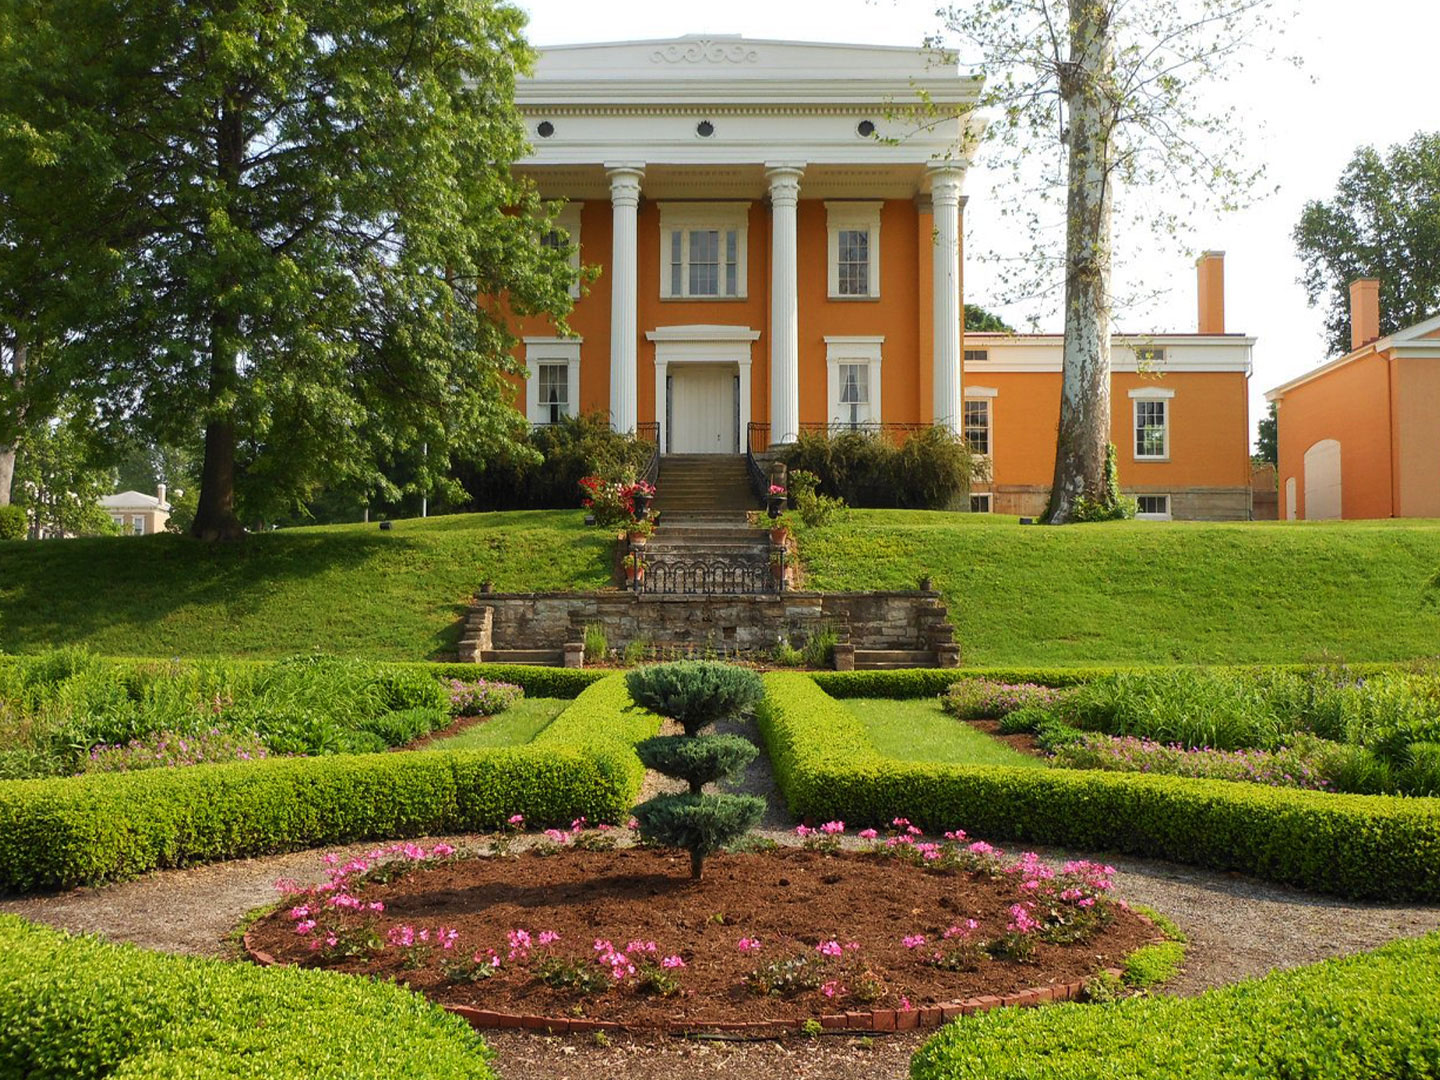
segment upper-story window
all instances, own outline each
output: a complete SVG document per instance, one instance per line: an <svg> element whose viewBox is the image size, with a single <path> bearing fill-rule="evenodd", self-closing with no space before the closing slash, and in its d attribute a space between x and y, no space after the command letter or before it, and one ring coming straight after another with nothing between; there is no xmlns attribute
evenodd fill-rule
<svg viewBox="0 0 1440 1080"><path fill-rule="evenodd" d="M828 263L828 296L832 298L877 298L880 294L879 267L881 202L849 202L827 201Z"/></svg>
<svg viewBox="0 0 1440 1080"><path fill-rule="evenodd" d="M578 298L580 294L579 273L580 268L581 214L584 204L580 202L569 202L564 205L555 217L555 227L541 237L541 246L559 250L569 247L570 266L577 276L570 286L570 296Z"/></svg>
<svg viewBox="0 0 1440 1080"><path fill-rule="evenodd" d="M746 294L748 203L661 203L661 296L668 299L689 298L743 298Z"/></svg>
<svg viewBox="0 0 1440 1080"><path fill-rule="evenodd" d="M963 436L971 452L978 455L989 455L991 440L990 403L988 399L972 400L968 399L963 402Z"/></svg>
<svg viewBox="0 0 1440 1080"><path fill-rule="evenodd" d="M1134 433L1134 456L1136 460L1167 460L1169 456L1170 403L1174 396L1174 390L1158 388L1146 388L1130 391L1133 407Z"/></svg>

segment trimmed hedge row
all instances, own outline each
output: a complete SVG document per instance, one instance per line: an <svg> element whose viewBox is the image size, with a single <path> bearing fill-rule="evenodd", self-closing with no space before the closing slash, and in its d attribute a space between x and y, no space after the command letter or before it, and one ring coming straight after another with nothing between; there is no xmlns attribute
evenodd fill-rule
<svg viewBox="0 0 1440 1080"><path fill-rule="evenodd" d="M779 785L793 814L804 818L880 825L902 814L931 832L962 827L979 836L1120 852L1245 873L1318 891L1357 897L1440 899L1440 800L1332 794L1227 782L1104 772L948 765L898 761L879 756L858 718L803 674L771 674L759 721Z"/></svg>
<svg viewBox="0 0 1440 1080"><path fill-rule="evenodd" d="M40 927L12 916L0 916L0 1076L44 1080L111 1077L128 1080L390 1080L396 1076L424 1080L493 1080L489 1050L468 1024L396 985L319 971L251 966L151 952Z"/></svg>
<svg viewBox="0 0 1440 1080"><path fill-rule="evenodd" d="M1195 998L1135 997L1104 1006L1065 1004L1039 1009L1001 1009L951 1024L924 1044L911 1061L912 1080L1055 1080L1102 1074L1132 1080L1167 1080L1174 1077L1231 1077L1322 1080L1389 1077L1440 1078L1440 934L1415 940L1395 942L1372 953L1338 959L1213 990Z"/></svg>
<svg viewBox="0 0 1440 1080"><path fill-rule="evenodd" d="M658 731L659 719L637 710L621 715L629 703L622 678L614 677L588 689L532 743L519 748L302 758L42 780L0 782L0 893L60 888L129 878L156 869L353 841L488 830L501 827L510 815L521 812L531 824L566 822L583 815L593 822L625 820L644 776L632 744Z"/></svg>

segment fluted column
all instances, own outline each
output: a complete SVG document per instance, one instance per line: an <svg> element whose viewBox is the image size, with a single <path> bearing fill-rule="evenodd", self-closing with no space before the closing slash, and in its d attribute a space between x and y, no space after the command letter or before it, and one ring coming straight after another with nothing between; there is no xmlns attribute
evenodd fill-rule
<svg viewBox="0 0 1440 1080"><path fill-rule="evenodd" d="M799 432L798 284L797 279L797 211L802 164L783 164L767 168L772 217L770 301L770 380L771 384L770 443L794 442Z"/></svg>
<svg viewBox="0 0 1440 1080"><path fill-rule="evenodd" d="M931 166L931 198L933 210L933 422L959 434L961 422L962 380L961 345L963 315L961 301L960 256L960 212L965 169L958 164L944 163Z"/></svg>
<svg viewBox="0 0 1440 1080"><path fill-rule="evenodd" d="M611 186L612 220L610 389L610 417L613 430L623 433L634 433L638 417L637 390L638 333L637 314L637 222L643 167L635 164L609 166L607 172Z"/></svg>

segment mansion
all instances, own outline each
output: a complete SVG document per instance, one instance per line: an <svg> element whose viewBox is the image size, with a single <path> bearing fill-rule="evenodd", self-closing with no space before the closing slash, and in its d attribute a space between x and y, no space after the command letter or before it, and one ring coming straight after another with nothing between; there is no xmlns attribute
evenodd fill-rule
<svg viewBox="0 0 1440 1080"><path fill-rule="evenodd" d="M577 295L567 338L541 318L520 320L525 410L536 425L583 412L607 412L615 429L654 436L664 454L735 455L793 441L801 431L840 427L946 425L990 458L992 480L972 493L971 510L1038 514L1048 495L1059 409L1061 344L1058 335L964 334L962 250L965 181L976 120L964 118L980 87L941 55L924 49L773 41L717 36L542 48L532 77L520 80L516 94L533 149L517 166L547 198L565 201L559 222L583 264L600 271ZM1199 316L1195 332L1115 338L1112 411L1122 484L1147 516L1245 519L1250 513L1247 391L1253 339L1224 331L1223 259L1210 253L1199 266Z"/></svg>

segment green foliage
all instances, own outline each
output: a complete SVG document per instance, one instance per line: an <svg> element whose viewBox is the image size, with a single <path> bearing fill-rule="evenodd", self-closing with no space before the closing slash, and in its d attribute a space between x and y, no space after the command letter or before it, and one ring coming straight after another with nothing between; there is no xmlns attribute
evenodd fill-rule
<svg viewBox="0 0 1440 1080"><path fill-rule="evenodd" d="M399 747L423 737L433 731L445 728L451 721L450 714L445 710L421 707L384 713L362 722L359 730L376 734L382 741L382 747Z"/></svg>
<svg viewBox="0 0 1440 1080"><path fill-rule="evenodd" d="M796 507L804 514L804 506L796 497L795 472L813 473L826 496L834 496L851 506L945 510L982 474L982 460L971 454L964 441L945 428L936 425L910 433L903 443L897 443L883 434L871 431L805 432L785 450L783 458L790 471L790 493Z"/></svg>
<svg viewBox="0 0 1440 1080"><path fill-rule="evenodd" d="M1254 459L1259 462L1278 466L1278 416L1276 402L1269 402L1267 414L1258 420Z"/></svg>
<svg viewBox="0 0 1440 1080"><path fill-rule="evenodd" d="M1311 306L1324 305L1330 356L1339 356L1351 350L1349 285L1358 278L1372 277L1380 280L1380 335L1387 335L1434 315L1440 308L1440 132L1422 132L1382 153L1372 146L1359 147L1346 167L1331 201L1307 201L1292 237L1305 268L1301 279Z"/></svg>
<svg viewBox="0 0 1440 1080"><path fill-rule="evenodd" d="M636 743L635 752L646 768L686 782L692 794L699 794L704 784L735 776L753 761L759 749L748 740L736 735L713 735L709 736L659 736Z"/></svg>
<svg viewBox="0 0 1440 1080"><path fill-rule="evenodd" d="M40 1080L113 1077L152 1080L378 1080L399 1075L422 1080L490 1080L489 1050L469 1025L399 986L324 972L282 967L264 970L248 965L152 952L91 937L77 937L6 915L0 923L0 1075Z"/></svg>
<svg viewBox="0 0 1440 1080"><path fill-rule="evenodd" d="M657 714L674 719L692 736L716 721L745 714L758 703L765 693L759 676L750 670L719 662L705 661L680 661L642 667L626 675L625 682L635 702Z"/></svg>
<svg viewBox="0 0 1440 1080"><path fill-rule="evenodd" d="M975 835L1092 850L1108 850L1245 873L1322 892L1351 896L1440 898L1440 800L1344 795L1205 780L1068 770L962 766L890 760L878 754L859 720L802 674L775 673L765 677L767 695L758 717L779 787L795 817L880 825L903 815L931 833L962 827Z"/></svg>
<svg viewBox="0 0 1440 1080"><path fill-rule="evenodd" d="M802 649L802 660L807 667L817 669L833 667L835 646L839 643L839 633L835 628L827 626L818 629L811 634Z"/></svg>
<svg viewBox="0 0 1440 1080"><path fill-rule="evenodd" d="M1094 496L1081 495L1076 497L1070 520L1077 523L1089 523L1133 519L1137 513L1138 503L1134 498L1123 495L1120 488L1115 445L1108 442L1104 467L1103 488Z"/></svg>
<svg viewBox="0 0 1440 1080"><path fill-rule="evenodd" d="M39 424L20 444L11 497L26 510L31 528L43 536L111 536L120 531L98 502L99 497L113 493L113 473L96 462L93 430L96 418L78 406L67 404L55 423Z"/></svg>
<svg viewBox="0 0 1440 1080"><path fill-rule="evenodd" d="M603 627L597 624L592 624L584 626L583 637L584 658L587 662L594 663L603 661L608 656L608 642Z"/></svg>
<svg viewBox="0 0 1440 1080"><path fill-rule="evenodd" d="M580 496L579 480L586 476L618 477L637 474L647 466L654 444L612 430L607 414L593 413L537 427L515 448L497 447L475 463L461 462L456 472L477 510L556 509L575 507Z"/></svg>
<svg viewBox="0 0 1440 1080"><path fill-rule="evenodd" d="M1141 904L1131 904L1131 910L1149 919L1161 932L1167 940L1182 943L1188 943L1188 937L1172 919L1150 906Z"/></svg>
<svg viewBox="0 0 1440 1080"><path fill-rule="evenodd" d="M1186 946L1180 942L1169 940L1140 947L1125 958L1123 980L1127 986L1136 989L1149 989L1163 984L1174 978L1179 972L1185 956Z"/></svg>
<svg viewBox="0 0 1440 1080"><path fill-rule="evenodd" d="M820 479L812 472L799 468L788 471L787 477L789 498L794 504L801 520L808 528L824 527L832 518L845 509L844 498L818 494Z"/></svg>
<svg viewBox="0 0 1440 1080"><path fill-rule="evenodd" d="M15 505L0 506L0 541L11 540L24 540L28 534L28 518L23 508Z"/></svg>
<svg viewBox="0 0 1440 1080"><path fill-rule="evenodd" d="M0 892L69 887L125 879L153 870L334 843L499 829L514 812L534 823L567 823L581 815L593 822L624 821L645 776L632 745L657 732L659 719L632 707L622 681L614 676L590 687L528 745L513 749L366 755L269 761L57 779L0 781Z"/></svg>
<svg viewBox="0 0 1440 1080"><path fill-rule="evenodd" d="M1013 333L1014 329L1001 318L977 305L966 303L964 307L964 331L969 332L990 332Z"/></svg>
<svg viewBox="0 0 1440 1080"><path fill-rule="evenodd" d="M1066 1005L1034 1010L1002 1009L947 1026L923 1045L910 1064L913 1080L1052 1080L1094 1074L1096 1061L1104 1061L1107 1074L1142 1080L1187 1076L1242 1076L1263 1080L1304 1076L1313 1080L1351 1080L1356 1077L1404 1077L1432 1080L1440 1074L1440 934L1397 942L1376 951L1253 979L1190 998L1144 995L1101 1007Z"/></svg>
<svg viewBox="0 0 1440 1080"><path fill-rule="evenodd" d="M636 806L633 812L638 822L641 836L649 842L690 851L692 878L699 880L702 876L702 865L705 858L721 850L748 832L758 824L765 811L764 800L755 796L726 794L700 795L687 793L680 795L661 795Z"/></svg>

